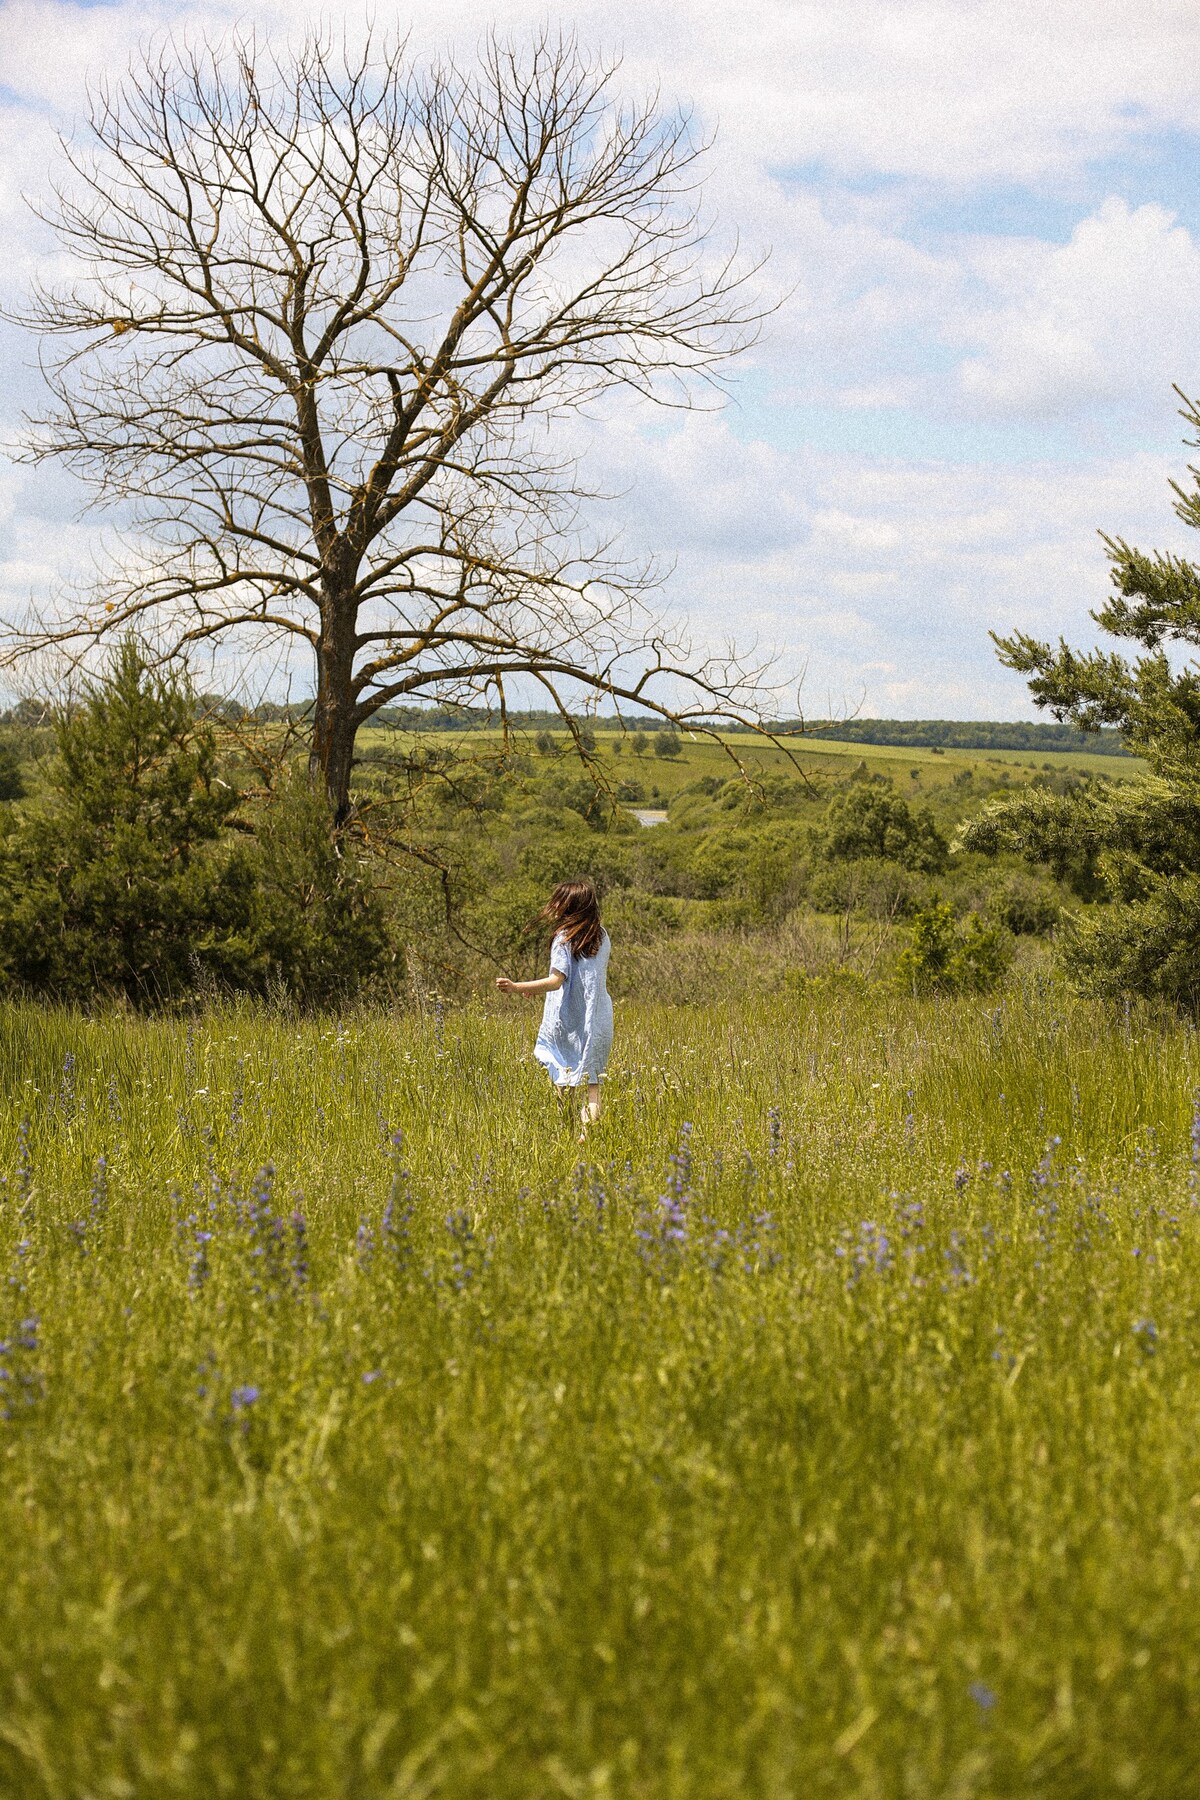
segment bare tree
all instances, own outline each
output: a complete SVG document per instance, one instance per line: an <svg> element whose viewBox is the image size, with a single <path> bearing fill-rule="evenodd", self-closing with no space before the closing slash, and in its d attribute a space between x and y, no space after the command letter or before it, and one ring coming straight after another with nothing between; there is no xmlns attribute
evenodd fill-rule
<svg viewBox="0 0 1200 1800"><path fill-rule="evenodd" d="M310 36L292 57L272 57L246 35L223 47L155 52L92 103L85 144L64 146L69 168L45 211L79 275L37 292L25 318L49 341L42 360L55 403L34 425L34 456L64 459L116 513L127 551L83 602L62 600L18 622L9 655L58 644L77 656L108 634L134 629L172 656L231 639L245 652L305 644L316 661L312 769L346 818L357 730L386 702L415 697L506 706L506 680L540 683L566 717L579 687L682 720L733 714L752 699L756 673L734 662L700 663L649 611L649 571L631 572L583 537L580 477L552 441L566 414L617 388L684 405L753 334L758 315L734 260L712 261L696 196L698 142L686 118L615 97L613 68L592 63L570 42L543 35L519 49L492 38L474 66L418 65L375 44L356 56Z"/></svg>

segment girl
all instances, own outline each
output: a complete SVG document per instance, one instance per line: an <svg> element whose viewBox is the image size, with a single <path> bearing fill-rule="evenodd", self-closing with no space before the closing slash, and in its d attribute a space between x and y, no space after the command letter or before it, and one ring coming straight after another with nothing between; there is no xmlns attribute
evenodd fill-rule
<svg viewBox="0 0 1200 1800"><path fill-rule="evenodd" d="M611 942L601 922L597 894L589 879L560 882L537 917L554 928L548 977L519 983L502 976L495 984L501 992L532 996L545 995L543 1015L534 1051L536 1059L545 1066L558 1091L587 1084L580 1143L600 1115L600 1081L606 1069L612 1043L614 1010L605 983Z"/></svg>

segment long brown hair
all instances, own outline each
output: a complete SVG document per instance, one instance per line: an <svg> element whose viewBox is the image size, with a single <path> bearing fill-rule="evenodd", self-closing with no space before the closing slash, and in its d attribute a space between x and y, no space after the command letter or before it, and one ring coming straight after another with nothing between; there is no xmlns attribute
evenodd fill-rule
<svg viewBox="0 0 1200 1800"><path fill-rule="evenodd" d="M592 958L600 948L603 932L597 893L593 883L587 879L577 879L559 883L538 916L540 920L552 926L555 934L565 938L574 957Z"/></svg>

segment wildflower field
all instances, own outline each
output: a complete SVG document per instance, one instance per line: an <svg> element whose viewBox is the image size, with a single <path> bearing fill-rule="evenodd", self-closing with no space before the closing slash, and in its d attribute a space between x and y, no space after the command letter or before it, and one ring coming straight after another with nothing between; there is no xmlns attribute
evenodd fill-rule
<svg viewBox="0 0 1200 1800"><path fill-rule="evenodd" d="M530 1061L527 1009L309 1022L237 1007L187 1023L14 1008L0 1014L0 1793L28 1800L370 1800L737 1796L1183 1796L1200 1792L1200 1127L1193 1123L1200 1045L1183 1024L1104 1012L1033 986L999 1000L928 1001L815 985L808 994L671 1009L624 1004L605 1121L581 1151Z"/></svg>

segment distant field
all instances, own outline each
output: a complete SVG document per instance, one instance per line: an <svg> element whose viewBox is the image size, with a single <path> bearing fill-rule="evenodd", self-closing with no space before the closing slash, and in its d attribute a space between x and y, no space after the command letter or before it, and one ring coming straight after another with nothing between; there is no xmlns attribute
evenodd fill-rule
<svg viewBox="0 0 1200 1800"><path fill-rule="evenodd" d="M907 747L840 744L833 740L805 740L803 744L804 751L820 754L826 751L838 758L866 759L884 769L897 762L914 766L949 764L956 769L963 767L986 767L989 763L1031 768L1072 768L1090 774L1107 775L1114 779L1128 779L1145 768L1140 759L1071 751L983 749L946 749L942 754L926 749L915 751Z"/></svg>
<svg viewBox="0 0 1200 1800"><path fill-rule="evenodd" d="M734 769L730 751L750 768L783 772L808 771L817 781L840 777L863 764L904 784L911 781L910 771L918 768L922 787L943 786L964 768L982 771L1010 768L1014 770L1069 769L1120 781L1136 777L1145 767L1139 759L1065 751L985 750L949 749L941 753L893 746L869 746L824 739L797 739L786 750L741 734L728 738L728 750L710 741L683 736L681 757L672 761L654 756L652 749L638 759L618 733L599 731L596 738L602 757L612 756L615 743L624 747L614 759L623 772L667 796L699 776ZM422 732L408 733L369 728L360 733L359 754L388 743L410 749L437 744L446 748L493 747L500 742L499 733ZM519 740L524 750L540 762L531 734ZM565 749L566 734L555 735Z"/></svg>

